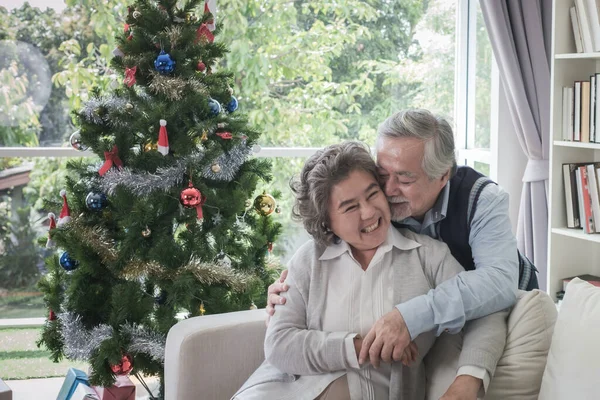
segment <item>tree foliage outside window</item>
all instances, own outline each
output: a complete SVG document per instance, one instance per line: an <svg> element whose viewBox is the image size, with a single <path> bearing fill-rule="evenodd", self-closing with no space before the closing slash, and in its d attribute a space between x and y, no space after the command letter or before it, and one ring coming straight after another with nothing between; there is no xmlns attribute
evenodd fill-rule
<svg viewBox="0 0 600 400"><path fill-rule="evenodd" d="M220 37L230 49L221 66L232 71L236 79L234 89L240 104L240 111L248 114L251 127L264 133L262 146L318 147L348 139L358 139L373 144L378 124L396 110L407 107L423 107L452 118L454 103L454 85L456 0L368 0L292 2L281 0L218 0L217 21L223 24L223 33ZM25 5L10 12L0 7L0 16L5 22L0 28L0 39L32 43L44 56L52 74L52 94L41 113L32 113L22 137L8 135L4 127L0 127L0 145L49 146L64 145L73 131L70 112L79 108L96 86L105 91L116 77L108 66L115 44L115 32L122 32L123 22L119 17L127 6L125 0L68 0L66 9L59 14L51 10L43 11ZM50 191L58 192L64 180L64 161L37 159L25 194L27 202L42 216L49 210L43 210L39 198ZM275 179L270 189L283 192L281 203L285 215L290 215L292 199L288 181L302 166L303 158L289 159L280 158L275 161ZM280 255L296 247L295 235L301 230L289 220L283 221L288 230L274 251ZM0 168L6 168L11 160L0 158Z"/></svg>

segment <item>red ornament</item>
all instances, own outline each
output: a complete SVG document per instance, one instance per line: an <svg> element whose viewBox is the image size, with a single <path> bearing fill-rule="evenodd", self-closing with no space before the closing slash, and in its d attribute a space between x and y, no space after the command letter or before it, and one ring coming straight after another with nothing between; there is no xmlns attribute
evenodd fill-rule
<svg viewBox="0 0 600 400"><path fill-rule="evenodd" d="M197 212L197 219L203 219L202 205L206 202L206 198L197 188L193 187L192 181L190 180L188 188L183 190L180 195L180 201L183 206L187 208L196 208Z"/></svg>
<svg viewBox="0 0 600 400"><path fill-rule="evenodd" d="M133 361L132 357L128 354L123 354L123 355L119 364L110 365L110 368L112 372L116 375L127 375L132 371L133 367Z"/></svg>
<svg viewBox="0 0 600 400"><path fill-rule="evenodd" d="M135 67L125 69L125 74L124 83L129 87L130 87L136 83L136 80L135 75L137 70L137 66L133 66Z"/></svg>
<svg viewBox="0 0 600 400"><path fill-rule="evenodd" d="M198 71L203 72L206 70L206 65L201 61L199 61L196 68Z"/></svg>
<svg viewBox="0 0 600 400"><path fill-rule="evenodd" d="M118 149L116 145L114 145L111 151L108 152L104 151L105 161L98 173L102 176L107 173L114 164L120 169L122 168L123 164L121 160L118 155Z"/></svg>
<svg viewBox="0 0 600 400"><path fill-rule="evenodd" d="M49 311L49 315L48 319L49 321L53 321L57 319L57 318L55 314L52 310Z"/></svg>
<svg viewBox="0 0 600 400"><path fill-rule="evenodd" d="M130 25L126 23L124 25L124 33L128 33L129 29L130 29Z"/></svg>
<svg viewBox="0 0 600 400"><path fill-rule="evenodd" d="M272 242L268 242L267 245L268 251L269 253L272 252L273 248L273 244Z"/></svg>
<svg viewBox="0 0 600 400"><path fill-rule="evenodd" d="M222 133L217 133L215 134L225 140L231 140L233 137L231 133L229 132L220 132Z"/></svg>

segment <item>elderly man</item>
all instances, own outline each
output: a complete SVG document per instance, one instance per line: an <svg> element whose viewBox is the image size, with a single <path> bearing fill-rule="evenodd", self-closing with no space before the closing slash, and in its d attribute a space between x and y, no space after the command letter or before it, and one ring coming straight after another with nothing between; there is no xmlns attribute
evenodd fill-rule
<svg viewBox="0 0 600 400"><path fill-rule="evenodd" d="M466 271L445 282L428 293L398 305L378 320L364 340L359 360L362 364L368 358L373 362L399 360L405 347L419 334L434 330L438 336L444 331L452 333L459 332L466 322L511 307L514 303L517 288L530 290L537 287L535 268L518 253L508 214L508 194L490 180L469 167L457 168L453 132L448 122L426 110L415 109L401 111L390 117L380 125L376 142L377 160L381 182L390 205L394 224L445 242ZM480 387L483 377L474 374L458 376L453 385L457 398ZM267 311L272 316L275 304L284 304L285 299L277 295L286 289L284 283L285 270L280 280L270 286Z"/></svg>

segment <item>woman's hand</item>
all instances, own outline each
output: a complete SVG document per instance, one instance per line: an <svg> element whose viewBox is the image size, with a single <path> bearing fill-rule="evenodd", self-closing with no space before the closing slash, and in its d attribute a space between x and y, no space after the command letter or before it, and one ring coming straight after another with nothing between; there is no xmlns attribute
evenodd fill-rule
<svg viewBox="0 0 600 400"><path fill-rule="evenodd" d="M268 289L268 295L267 302L266 311L268 315L266 321L266 325L268 325L271 317L275 312L275 305L285 304L286 299L280 296L279 294L288 290L288 287L284 282L287 277L288 271L287 269L282 271L280 278L270 285Z"/></svg>
<svg viewBox="0 0 600 400"><path fill-rule="evenodd" d="M414 341L413 340L406 348L401 358L401 361L403 365L408 366L417 360L418 354L418 349Z"/></svg>

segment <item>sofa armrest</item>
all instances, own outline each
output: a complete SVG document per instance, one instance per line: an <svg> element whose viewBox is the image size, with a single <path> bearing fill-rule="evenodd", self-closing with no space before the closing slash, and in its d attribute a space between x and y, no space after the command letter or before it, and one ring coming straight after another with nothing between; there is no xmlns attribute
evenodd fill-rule
<svg viewBox="0 0 600 400"><path fill-rule="evenodd" d="M265 309L253 310L211 315L191 318L180 322L173 326L168 333L165 352L165 400L212 399L229 399L264 360L264 339L266 331L265 321L266 317Z"/></svg>

